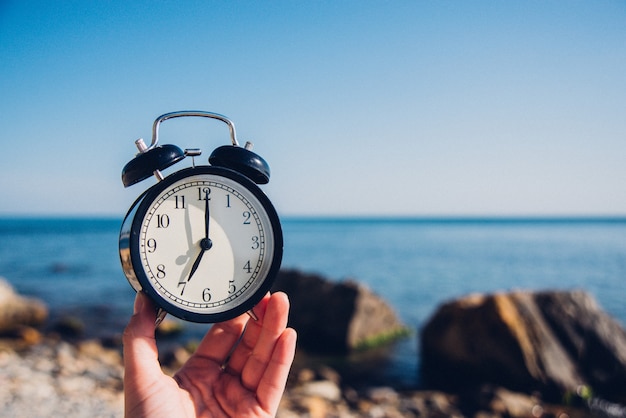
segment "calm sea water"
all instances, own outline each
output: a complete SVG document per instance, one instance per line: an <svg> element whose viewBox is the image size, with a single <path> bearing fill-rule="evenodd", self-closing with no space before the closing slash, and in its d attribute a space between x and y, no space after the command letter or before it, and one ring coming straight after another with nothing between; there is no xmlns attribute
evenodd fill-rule
<svg viewBox="0 0 626 418"><path fill-rule="evenodd" d="M283 219L285 245L283 267L319 273L333 280L355 279L366 284L394 307L402 320L416 331L414 335L393 345L375 376L368 379L410 386L415 384L418 367L418 331L441 302L470 293L518 289L584 289L591 293L609 314L626 324L626 219L552 219L548 220L492 219L445 220L422 219ZM69 314L82 316L88 324L88 335L119 334L131 313L134 294L121 271L117 249L120 219L0 219L0 275L8 279L19 292L41 298L47 302L54 317ZM205 332L206 325L189 325L187 333L190 337Z"/></svg>

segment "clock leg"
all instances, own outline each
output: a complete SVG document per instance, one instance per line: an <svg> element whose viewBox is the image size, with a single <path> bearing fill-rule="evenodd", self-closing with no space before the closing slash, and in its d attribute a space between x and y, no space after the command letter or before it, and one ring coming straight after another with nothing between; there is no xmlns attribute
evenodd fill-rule
<svg viewBox="0 0 626 418"><path fill-rule="evenodd" d="M252 309L251 309L246 312L254 321L258 321L259 318L258 317L254 312Z"/></svg>
<svg viewBox="0 0 626 418"><path fill-rule="evenodd" d="M157 316L155 322L155 328L162 322L167 314L167 312L161 308L158 308L157 312Z"/></svg>

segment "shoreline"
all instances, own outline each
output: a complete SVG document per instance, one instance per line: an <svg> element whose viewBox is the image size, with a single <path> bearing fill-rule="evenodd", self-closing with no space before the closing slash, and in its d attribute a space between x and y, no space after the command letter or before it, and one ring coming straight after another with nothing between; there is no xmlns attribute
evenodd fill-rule
<svg viewBox="0 0 626 418"><path fill-rule="evenodd" d="M17 340L0 339L0 365L5 381L0 391L0 403L4 416L28 416L33 418L55 416L70 416L74 418L123 418L123 372L121 347L107 347L99 340L80 340L69 342L54 334L44 336L36 344L21 348L11 347ZM331 367L322 365L314 369L293 365L277 418L303 417L420 417L424 416L471 417L562 417L579 418L592 416L584 405L556 405L544 403L539 396L514 393L502 388L487 387L477 388L476 393L453 394L425 388L421 389L402 390L389 386L364 386L357 389L344 383L340 374ZM186 361L185 354L180 352L171 357L169 365L162 365L165 372L171 374L177 367L177 361Z"/></svg>

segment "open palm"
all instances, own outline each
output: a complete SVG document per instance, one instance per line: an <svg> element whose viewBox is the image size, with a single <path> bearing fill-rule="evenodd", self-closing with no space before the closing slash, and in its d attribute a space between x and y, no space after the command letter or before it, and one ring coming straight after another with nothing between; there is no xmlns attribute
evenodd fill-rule
<svg viewBox="0 0 626 418"><path fill-rule="evenodd" d="M138 293L133 314L123 335L125 374L124 378L125 408L125 418L151 417L272 417L276 414L295 352L296 334L294 330L287 327L289 304L287 296L281 292L265 296L253 310L259 319L255 322L245 314L226 322L215 324L205 336L194 354L172 378L162 373L158 360L158 352L154 336L156 312L152 303L143 293Z"/></svg>

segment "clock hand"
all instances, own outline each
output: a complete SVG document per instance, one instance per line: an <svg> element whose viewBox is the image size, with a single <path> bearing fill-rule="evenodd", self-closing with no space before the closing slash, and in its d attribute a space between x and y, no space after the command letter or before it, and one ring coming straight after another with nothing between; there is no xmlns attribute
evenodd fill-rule
<svg viewBox="0 0 626 418"><path fill-rule="evenodd" d="M209 205L208 190L205 199L205 237L200 242L201 251L196 259L193 264L187 281L190 281L199 266L201 260L204 253L212 247L212 242L209 237L209 228L210 214Z"/></svg>
<svg viewBox="0 0 626 418"><path fill-rule="evenodd" d="M205 198L205 239L210 241L209 238L209 229L210 220L209 199L209 194L208 190L207 190Z"/></svg>
<svg viewBox="0 0 626 418"><path fill-rule="evenodd" d="M204 248L201 248L201 250L198 256L194 262L191 269L189 276L187 280L189 282L196 271L197 270L205 250Z"/></svg>
<svg viewBox="0 0 626 418"><path fill-rule="evenodd" d="M190 281L191 278L198 268L201 260L204 253L212 247L212 243L210 239L204 238L200 241L201 250L198 256L194 262L193 264L188 278L187 281Z"/></svg>

